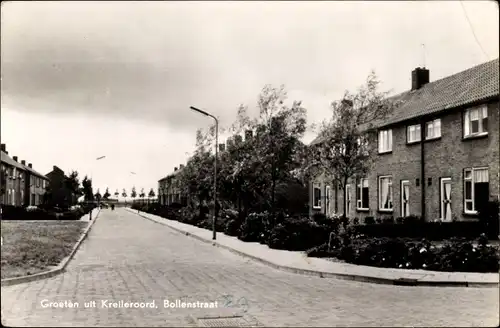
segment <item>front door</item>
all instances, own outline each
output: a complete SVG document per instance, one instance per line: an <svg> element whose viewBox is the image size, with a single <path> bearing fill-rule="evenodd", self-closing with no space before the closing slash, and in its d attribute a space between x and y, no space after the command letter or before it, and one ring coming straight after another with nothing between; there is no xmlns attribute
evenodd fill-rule
<svg viewBox="0 0 500 328"><path fill-rule="evenodd" d="M330 214L330 186L326 186L325 191L325 209L326 213L325 213L328 217Z"/></svg>
<svg viewBox="0 0 500 328"><path fill-rule="evenodd" d="M348 217L350 213L351 201L351 188L350 184L347 184L345 190L345 202L346 216Z"/></svg>
<svg viewBox="0 0 500 328"><path fill-rule="evenodd" d="M441 181L440 203L441 205L441 220L444 221L451 221L452 219L451 195L451 178L442 178Z"/></svg>

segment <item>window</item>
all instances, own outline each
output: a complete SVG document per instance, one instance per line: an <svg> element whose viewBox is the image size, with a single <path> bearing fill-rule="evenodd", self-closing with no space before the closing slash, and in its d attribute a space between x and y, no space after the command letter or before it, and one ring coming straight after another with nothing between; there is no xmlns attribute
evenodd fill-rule
<svg viewBox="0 0 500 328"><path fill-rule="evenodd" d="M426 123L425 137L426 139L427 140L441 137L441 120L437 119Z"/></svg>
<svg viewBox="0 0 500 328"><path fill-rule="evenodd" d="M368 210L369 208L369 186L368 179L363 178L358 180L358 182L356 190L356 205L358 210Z"/></svg>
<svg viewBox="0 0 500 328"><path fill-rule="evenodd" d="M385 130L379 131L379 153L389 152L392 151L392 131L390 128L389 130Z"/></svg>
<svg viewBox="0 0 500 328"><path fill-rule="evenodd" d="M379 178L379 210L392 211L393 207L393 201L392 194L393 196L392 185L392 177L390 176L382 176L380 177Z"/></svg>
<svg viewBox="0 0 500 328"><path fill-rule="evenodd" d="M318 209L316 208L321 208L321 189L319 184L314 184L313 187L313 208Z"/></svg>
<svg viewBox="0 0 500 328"><path fill-rule="evenodd" d="M421 140L421 129L420 124L416 124L418 125L412 125L407 127L407 141L408 143L417 142Z"/></svg>
<svg viewBox="0 0 500 328"><path fill-rule="evenodd" d="M466 110L464 120L464 137L466 137L478 135L487 134L488 117L487 106L482 106L484 107L479 107Z"/></svg>
<svg viewBox="0 0 500 328"><path fill-rule="evenodd" d="M15 191L13 188L11 191L11 205L16 205L15 202Z"/></svg>
<svg viewBox="0 0 500 328"><path fill-rule="evenodd" d="M464 209L465 213L476 214L479 208L483 206L489 199L489 179L488 168L471 168L464 170Z"/></svg>
<svg viewBox="0 0 500 328"><path fill-rule="evenodd" d="M16 179L17 171L15 167L13 169L12 178L15 180Z"/></svg>
<svg viewBox="0 0 500 328"><path fill-rule="evenodd" d="M40 187L40 178L36 177L35 176L36 186L36 187Z"/></svg>

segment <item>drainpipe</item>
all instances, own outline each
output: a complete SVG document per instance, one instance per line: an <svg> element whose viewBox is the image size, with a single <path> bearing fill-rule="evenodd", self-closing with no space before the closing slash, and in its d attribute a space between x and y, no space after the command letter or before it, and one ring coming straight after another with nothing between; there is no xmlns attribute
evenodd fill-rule
<svg viewBox="0 0 500 328"><path fill-rule="evenodd" d="M423 221L426 221L426 217L425 196L426 189L425 176L425 146L424 148L425 140L425 122L423 119L420 123L421 129L421 139L420 143L421 147L421 159L420 157L421 165L421 216Z"/></svg>

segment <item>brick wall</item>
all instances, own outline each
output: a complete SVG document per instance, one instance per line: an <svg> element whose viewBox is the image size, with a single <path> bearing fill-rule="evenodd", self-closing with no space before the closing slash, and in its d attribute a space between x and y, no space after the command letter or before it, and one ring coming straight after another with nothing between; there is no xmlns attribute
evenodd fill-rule
<svg viewBox="0 0 500 328"><path fill-rule="evenodd" d="M451 178L452 184L451 202L453 215L458 219L467 220L472 216L464 214L463 193L464 185L463 181L465 168L478 167L489 167L490 199L498 197L499 187L499 127L500 123L498 102L488 103L488 136L469 140L463 140L463 110L455 110L444 115L429 118L425 121L441 118L441 138L424 142L425 160L425 181L421 180L421 143L407 144L406 128L407 124L417 124L418 122L408 122L403 125L392 128L393 140L392 152L378 155L368 177L369 183L369 211L357 211L356 206L356 184L354 180L349 182L351 186L351 205L347 215L351 218L357 217L363 220L366 216L383 217L392 216L397 217L401 216L401 180L408 180L410 188L410 214L422 216L421 205L422 186L425 182L425 206L427 220L432 220L440 218L440 178ZM379 192L378 177L383 175L392 175L393 193L393 212L379 211ZM331 192L332 198L330 207L334 210L336 201L339 215L343 213L344 203L343 190L337 190L332 186ZM319 183L322 189L322 196L324 196L325 179L324 175L319 175L310 182L310 205L313 200L313 182ZM310 213L324 212L324 201L321 210L316 210L311 207Z"/></svg>

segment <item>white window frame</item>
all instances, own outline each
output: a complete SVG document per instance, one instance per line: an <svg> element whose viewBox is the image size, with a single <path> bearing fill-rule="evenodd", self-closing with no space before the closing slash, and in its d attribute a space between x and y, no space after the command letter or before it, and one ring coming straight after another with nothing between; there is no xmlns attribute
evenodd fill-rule
<svg viewBox="0 0 500 328"><path fill-rule="evenodd" d="M313 192L312 197L313 205L313 209L321 209L321 185L318 183L314 183L313 186ZM318 189L319 191L319 197L318 204L316 204L315 190Z"/></svg>
<svg viewBox="0 0 500 328"><path fill-rule="evenodd" d="M330 215L331 203L331 188L329 185L325 187L325 210L327 215Z"/></svg>
<svg viewBox="0 0 500 328"><path fill-rule="evenodd" d="M384 153L391 152L393 147L392 142L393 142L392 137L392 129L388 129L384 130L380 130L379 133L378 143L379 153Z"/></svg>
<svg viewBox="0 0 500 328"><path fill-rule="evenodd" d="M425 139L428 140L436 139L441 137L441 119L439 118L425 123ZM432 136L430 133L429 135L429 130L432 131Z"/></svg>
<svg viewBox="0 0 500 328"><path fill-rule="evenodd" d="M440 206L440 220L443 221L447 221L444 217L444 209L443 202L442 202L445 189L444 187L445 183L446 182L450 182L450 184L452 183L452 179L449 177L445 177L440 179L440 194L439 198ZM451 186L451 190L453 190L453 186ZM453 216L453 213L450 215ZM451 196L450 194L450 198L451 200ZM452 207L451 207L452 209L454 208Z"/></svg>
<svg viewBox="0 0 500 328"><path fill-rule="evenodd" d="M369 210L369 204L364 204L362 203L363 197L362 193L364 185L366 181L366 187L369 191L369 180L366 178L359 178L356 185L357 192L356 190L356 209L359 210ZM367 205L364 208L363 205Z"/></svg>
<svg viewBox="0 0 500 328"><path fill-rule="evenodd" d="M407 143L413 143L421 141L421 125L419 124L415 124L417 125L413 125L407 126Z"/></svg>
<svg viewBox="0 0 500 328"><path fill-rule="evenodd" d="M465 138L478 136L487 135L488 133L487 129L484 128L483 123L483 119L488 117L488 108L486 104L482 106L466 109L463 120L464 120L463 134ZM472 122L471 116L475 116L474 113L477 113L478 127L479 131L475 133L471 132Z"/></svg>
<svg viewBox="0 0 500 328"><path fill-rule="evenodd" d="M401 183L401 189L400 193L401 201L401 215L402 217L406 217L411 215L410 207L410 203L411 199L410 196L410 192L408 194L408 201L407 199L408 205L408 213L404 213L404 189L405 185L407 185L410 191L410 181L408 180L402 180Z"/></svg>
<svg viewBox="0 0 500 328"><path fill-rule="evenodd" d="M468 168L464 169L463 184L463 199L464 213L469 214L477 214L478 212L475 207L475 171L481 171L483 170L487 172L487 179L489 183L489 167L477 167L475 168ZM469 199L466 198L466 182L471 182L471 198ZM472 210L467 210L467 203L472 203ZM470 177L467 177L467 172L470 172Z"/></svg>
<svg viewBox="0 0 500 328"><path fill-rule="evenodd" d="M379 211L392 212L394 207L394 200L393 195L394 193L392 181L393 181L393 177L390 175L387 175L383 176L379 176L378 179L378 205ZM382 205L383 203L381 190L382 182L385 179L390 179L388 186L390 192L389 194L391 202L391 207L389 208L383 208Z"/></svg>

